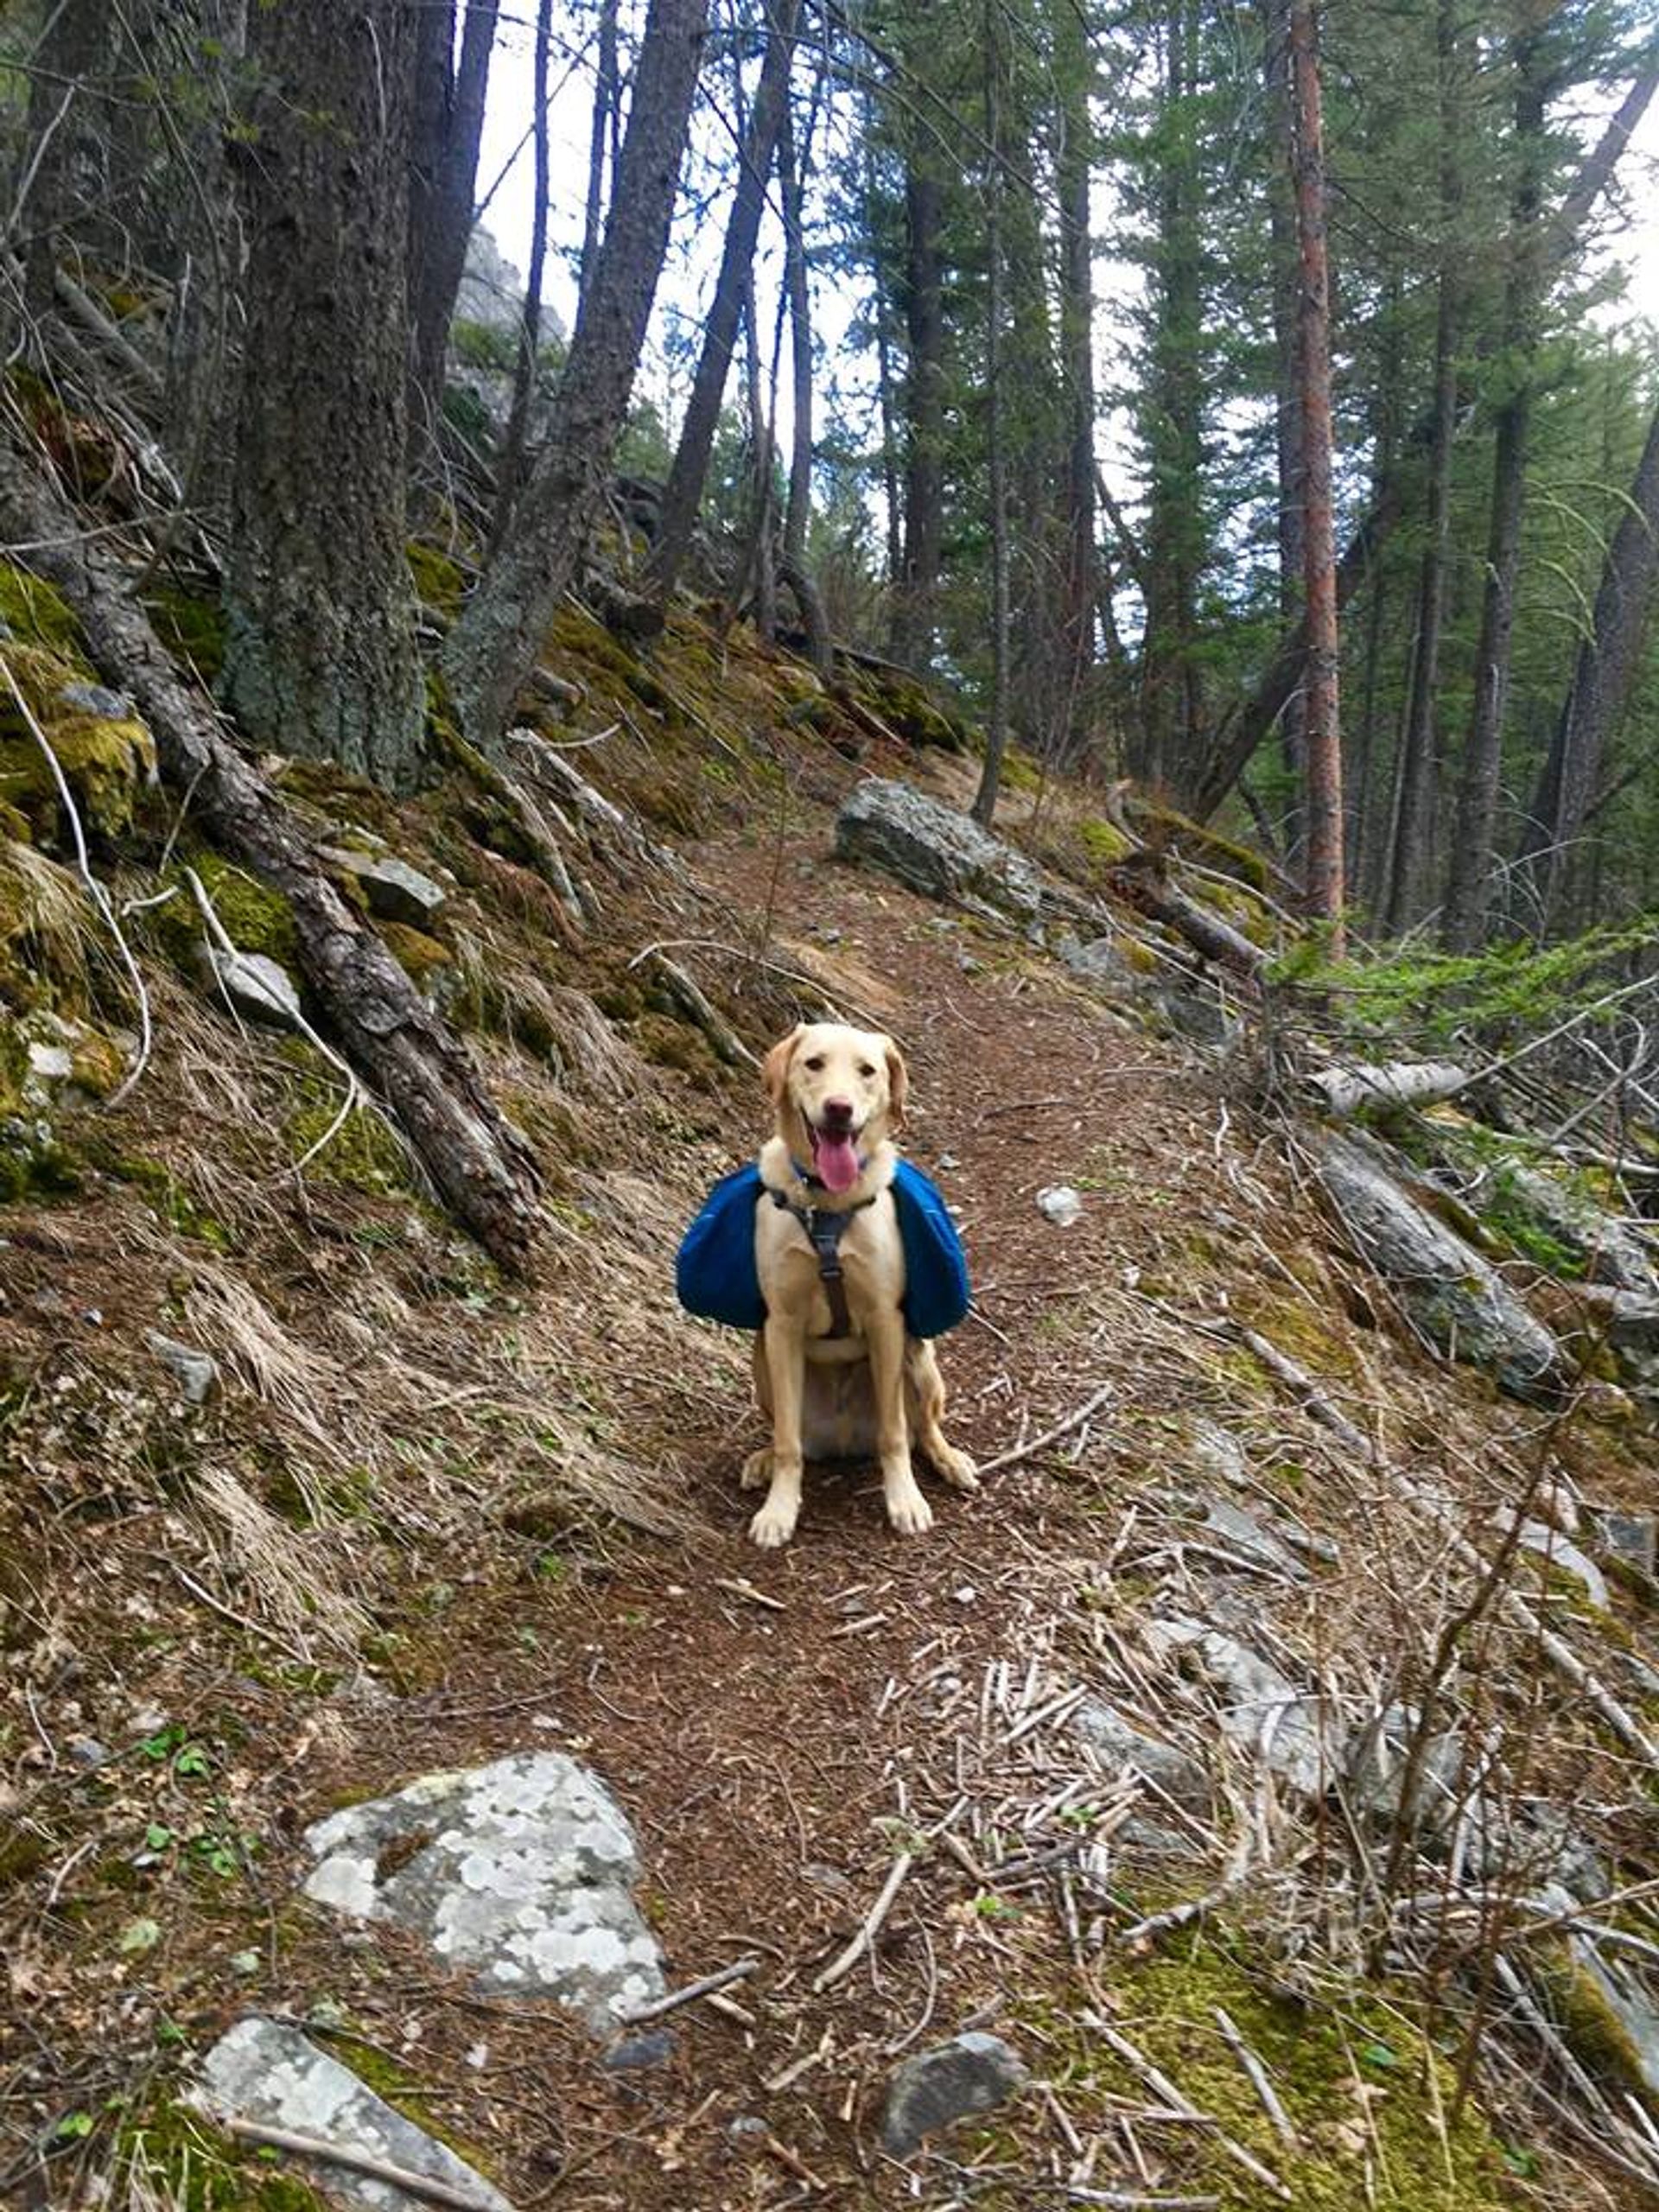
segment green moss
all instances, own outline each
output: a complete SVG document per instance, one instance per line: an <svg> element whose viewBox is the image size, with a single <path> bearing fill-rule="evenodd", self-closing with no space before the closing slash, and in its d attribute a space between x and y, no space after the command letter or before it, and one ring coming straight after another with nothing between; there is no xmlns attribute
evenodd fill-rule
<svg viewBox="0 0 1659 2212"><path fill-rule="evenodd" d="M48 1203L79 1195L84 1185L79 1162L57 1139L46 1124L15 1116L0 1116L0 1205L28 1202Z"/></svg>
<svg viewBox="0 0 1659 2212"><path fill-rule="evenodd" d="M1644 2095L1647 2088L1640 2050L1598 1978L1589 1967L1564 1948L1539 1970L1540 1986L1573 2054L1602 2085L1614 2092Z"/></svg>
<svg viewBox="0 0 1659 2212"><path fill-rule="evenodd" d="M378 1196L413 1191L410 1165L401 1144L377 1113L359 1104L305 1166L306 1177ZM323 1138L334 1122L341 1103L340 1084L308 1077L302 1084L302 1100L283 1123L283 1138L291 1158L297 1161Z"/></svg>
<svg viewBox="0 0 1659 2212"><path fill-rule="evenodd" d="M88 683L86 669L53 650L15 642L0 644L0 658L28 706L21 711L7 686L0 694L0 801L22 814L39 836L55 838L64 828L57 778L35 735L36 724L51 748L87 827L105 836L116 836L130 827L140 794L156 780L155 745L146 727L134 716L92 713L73 697L71 688Z"/></svg>
<svg viewBox="0 0 1659 2212"><path fill-rule="evenodd" d="M418 929L404 925L389 922L379 925L381 937L392 955L413 982L424 989L454 967L454 956L448 947Z"/></svg>
<svg viewBox="0 0 1659 2212"><path fill-rule="evenodd" d="M456 360L466 367L507 373L514 368L518 350L516 339L510 332L474 319L461 317L451 323L448 346Z"/></svg>
<svg viewBox="0 0 1659 2212"><path fill-rule="evenodd" d="M78 626L70 607L54 587L13 563L0 561L0 619L19 641L36 644L72 664L83 677L90 672L80 656Z"/></svg>
<svg viewBox="0 0 1659 2212"><path fill-rule="evenodd" d="M423 604L449 619L459 612L465 588L462 572L454 559L428 542L416 539L407 544L407 557L416 592Z"/></svg>
<svg viewBox="0 0 1659 2212"><path fill-rule="evenodd" d="M119 2147L130 2171L152 2183L141 2201L165 2202L175 2212L326 2212L326 2201L294 2171L271 2163L268 2154L245 2152L189 2107L169 2100L154 2104L123 2128ZM135 2188L131 2202L141 2202L140 2191Z"/></svg>
<svg viewBox="0 0 1659 2212"><path fill-rule="evenodd" d="M264 955L293 973L298 967L298 937L291 906L283 895L214 852L200 849L171 870L162 882L177 887L175 897L152 910L151 930L177 965L188 973L194 973L205 931L205 923L184 872L187 866L194 870L226 933L239 952Z"/></svg>
<svg viewBox="0 0 1659 2212"><path fill-rule="evenodd" d="M193 1237L221 1252L234 1249L238 1240L234 1230L220 1223L202 1208L165 1162L143 1155L121 1154L96 1138L88 1140L83 1147L91 1165L111 1179L142 1191L162 1219L179 1233Z"/></svg>
<svg viewBox="0 0 1659 2212"><path fill-rule="evenodd" d="M1350 2212L1359 2204L1383 2212L1497 2212L1506 2202L1504 2150L1472 2103L1452 2124L1452 2069L1414 2023L1359 1983L1325 1994L1317 2006L1262 1991L1231 1945L1199 1934L1139 1967L1114 1975L1115 2020L1123 2034L1230 2136L1282 2178L1299 2212ZM1112 2096L1145 2097L1144 2084L1090 2029L1055 2007L1024 2007L1047 2077L1076 2120L1104 2120ZM1170 2192L1214 2194L1224 2206L1254 2212L1268 2200L1263 2188L1221 2150L1211 2132L1185 2126L1162 2133L1149 2122L1147 2139L1166 2162ZM1216 2024L1214 2007L1224 2007L1268 2072L1297 2133L1294 2149L1281 2142Z"/></svg>
<svg viewBox="0 0 1659 2212"><path fill-rule="evenodd" d="M188 592L178 586L161 587L146 598L144 604L158 638L175 659L193 671L209 687L217 683L224 665L226 626L223 610L217 600Z"/></svg>
<svg viewBox="0 0 1659 2212"><path fill-rule="evenodd" d="M1098 817L1088 817L1078 824L1078 834L1093 873L1102 871L1120 862L1135 849L1133 840L1109 821Z"/></svg>

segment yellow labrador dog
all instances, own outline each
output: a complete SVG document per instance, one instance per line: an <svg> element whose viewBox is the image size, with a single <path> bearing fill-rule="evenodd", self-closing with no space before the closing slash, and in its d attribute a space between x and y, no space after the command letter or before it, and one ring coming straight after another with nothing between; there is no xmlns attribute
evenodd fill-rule
<svg viewBox="0 0 1659 2212"><path fill-rule="evenodd" d="M912 1471L912 1447L918 1448L945 1481L966 1491L978 1487L974 1462L944 1437L944 1389L931 1343L907 1337L901 1306L906 1288L906 1260L892 1189L895 1156L890 1138L903 1129L908 1078L899 1050L888 1036L836 1024L800 1025L768 1052L763 1069L777 1123L758 1160L766 1194L756 1207L756 1260L768 1318L756 1344L755 1384L760 1409L772 1420L772 1443L748 1457L741 1484L769 1491L749 1530L757 1545L776 1548L793 1536L801 1503L804 1459L877 1457L890 1522L903 1534L925 1531L933 1516ZM840 1263L839 1279L825 1280L820 1256L826 1243Z"/></svg>

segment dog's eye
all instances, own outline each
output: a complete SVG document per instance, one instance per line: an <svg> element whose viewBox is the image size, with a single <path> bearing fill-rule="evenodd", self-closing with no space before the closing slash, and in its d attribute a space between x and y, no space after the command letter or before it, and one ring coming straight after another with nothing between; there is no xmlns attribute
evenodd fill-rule
<svg viewBox="0 0 1659 2212"><path fill-rule="evenodd" d="M860 1063L859 1072L863 1078L873 1078L875 1073L874 1066L868 1064Z"/></svg>
<svg viewBox="0 0 1659 2212"><path fill-rule="evenodd" d="M815 1072L822 1071L825 1062L821 1056L807 1058L804 1065L808 1071Z"/></svg>

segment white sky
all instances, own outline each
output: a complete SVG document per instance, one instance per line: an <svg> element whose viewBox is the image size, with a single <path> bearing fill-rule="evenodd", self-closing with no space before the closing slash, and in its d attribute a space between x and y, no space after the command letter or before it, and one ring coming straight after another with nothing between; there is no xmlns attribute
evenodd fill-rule
<svg viewBox="0 0 1659 2212"><path fill-rule="evenodd" d="M493 191L484 219L507 258L522 271L529 257L534 186L528 136L532 98L531 10L522 1L505 12L494 61L480 171L480 194ZM575 256L580 244L586 189L592 92L592 50L560 51L556 43L550 70L551 188L544 296L567 332L575 312ZM1628 283L1624 299L1597 312L1597 322L1618 326L1645 319L1659 356L1659 102L1654 103L1621 163L1616 199L1623 205L1623 219L1610 222L1605 213L1599 259L1612 258L1624 268ZM688 372L682 357L677 370L663 337L672 323L694 338L712 282L725 226L726 202L722 196L690 219L683 202L642 371L640 390L676 416ZM820 272L814 278L815 325L820 342L832 349L840 345L857 301L838 298ZM1122 300L1109 296L1122 275L1103 259L1098 267L1101 355L1109 359ZM776 289L780 254L775 220L767 220L759 258L761 295ZM1116 474L1116 426L1103 422L1099 442L1105 464ZM779 404L787 417L787 375L779 384ZM569 25L555 23L556 42Z"/></svg>

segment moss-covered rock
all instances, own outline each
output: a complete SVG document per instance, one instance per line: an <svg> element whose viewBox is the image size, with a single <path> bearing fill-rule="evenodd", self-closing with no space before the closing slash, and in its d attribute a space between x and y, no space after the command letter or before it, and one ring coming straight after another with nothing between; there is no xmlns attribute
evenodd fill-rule
<svg viewBox="0 0 1659 2212"><path fill-rule="evenodd" d="M56 651L14 641L0 643L0 660L26 704L20 708L9 683L0 687L0 801L22 816L35 836L51 842L67 833L57 773L40 743L42 735L71 791L85 828L95 836L114 837L130 828L141 796L157 779L154 741L124 696L106 690L88 681L80 665Z"/></svg>
<svg viewBox="0 0 1659 2212"><path fill-rule="evenodd" d="M194 977L200 969L207 925L186 875L187 868L194 872L223 928L238 952L262 955L291 972L298 966L298 938L291 906L283 895L216 853L204 849L194 851L168 872L162 887L174 889L175 896L149 910L149 931L182 971Z"/></svg>
<svg viewBox="0 0 1659 2212"><path fill-rule="evenodd" d="M13 563L0 561L0 618L10 639L39 646L73 664L78 673L87 676L91 672L80 655L78 626L71 609L54 587Z"/></svg>

